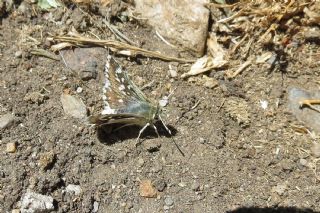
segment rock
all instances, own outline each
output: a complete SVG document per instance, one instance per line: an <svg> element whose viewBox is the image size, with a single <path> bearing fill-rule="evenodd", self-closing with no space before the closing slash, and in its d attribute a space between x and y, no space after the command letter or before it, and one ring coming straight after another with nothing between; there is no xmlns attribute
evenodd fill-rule
<svg viewBox="0 0 320 213"><path fill-rule="evenodd" d="M287 185L285 184L278 184L277 186L273 187L272 188L272 192L276 192L278 195L282 196L285 192L287 189Z"/></svg>
<svg viewBox="0 0 320 213"><path fill-rule="evenodd" d="M224 105L225 108L227 113L232 119L236 120L238 124L242 127L245 127L249 125L250 123L250 112L247 110L250 109L250 108L246 101L243 99L235 97L231 97L227 99Z"/></svg>
<svg viewBox="0 0 320 213"><path fill-rule="evenodd" d="M318 133L320 133L320 113L315 110L311 109L307 107L302 107L300 106L300 102L306 99L320 99L320 92L318 91L307 91L297 88L293 88L289 90L288 101L288 108L291 112L299 121L304 122L306 126L310 127ZM311 105L316 109L320 110L320 109L319 105Z"/></svg>
<svg viewBox="0 0 320 213"><path fill-rule="evenodd" d="M103 48L97 47L93 47L91 48L75 48L71 50L67 49L65 50L61 50L61 54L64 59L65 62L67 67L78 73L82 80L87 80L94 79L98 76L98 71L103 70L104 70L105 60L100 60L105 58L107 54L107 50Z"/></svg>
<svg viewBox="0 0 320 213"><path fill-rule="evenodd" d="M140 193L140 196L148 198L155 198L157 195L157 191L154 187L151 181L149 180L145 180L141 181L139 189Z"/></svg>
<svg viewBox="0 0 320 213"><path fill-rule="evenodd" d="M167 196L164 201L164 202L166 206L172 206L174 203L173 199L169 196Z"/></svg>
<svg viewBox="0 0 320 213"><path fill-rule="evenodd" d="M62 94L61 97L61 101L65 114L66 114L75 118L80 119L85 119L87 115L87 110L85 105L82 101L82 100L76 97L72 96L68 94Z"/></svg>
<svg viewBox="0 0 320 213"><path fill-rule="evenodd" d="M212 89L218 86L218 81L216 79L209 77L208 77L204 75L203 77L204 81L204 86L207 88Z"/></svg>
<svg viewBox="0 0 320 213"><path fill-rule="evenodd" d="M312 155L317 158L320 157L320 144L318 143L313 143L313 145L311 149Z"/></svg>
<svg viewBox="0 0 320 213"><path fill-rule="evenodd" d="M82 191L81 187L79 185L69 184L66 188L66 192L70 193L74 193L75 195L79 195Z"/></svg>
<svg viewBox="0 0 320 213"><path fill-rule="evenodd" d="M163 179L159 179L155 181L154 184L154 185L159 192L165 191L163 190L165 189L167 185L165 181Z"/></svg>
<svg viewBox="0 0 320 213"><path fill-rule="evenodd" d="M139 158L137 164L138 167L142 167L143 166L145 162L143 158Z"/></svg>
<svg viewBox="0 0 320 213"><path fill-rule="evenodd" d="M8 153L12 153L16 152L16 143L12 142L13 143L8 143L6 146L6 152Z"/></svg>
<svg viewBox="0 0 320 213"><path fill-rule="evenodd" d="M308 161L305 159L300 159L299 162L300 165L303 166L307 167L308 165Z"/></svg>
<svg viewBox="0 0 320 213"><path fill-rule="evenodd" d="M15 116L9 113L1 116L0 117L0 130L3 129L11 127L14 123L15 119Z"/></svg>
<svg viewBox="0 0 320 213"><path fill-rule="evenodd" d="M14 55L15 55L16 58L21 58L22 55L22 51L20 50L18 51L16 51Z"/></svg>
<svg viewBox="0 0 320 213"><path fill-rule="evenodd" d="M98 212L99 208L99 202L95 201L94 200L93 206L93 210L91 211L95 212L93 213Z"/></svg>
<svg viewBox="0 0 320 213"><path fill-rule="evenodd" d="M77 93L81 93L83 90L83 88L81 87L77 87L76 91Z"/></svg>
<svg viewBox="0 0 320 213"><path fill-rule="evenodd" d="M53 200L54 199L50 196L48 196L40 194L30 191L28 191L22 196L21 201L21 213L33 213L48 212L54 209Z"/></svg>
<svg viewBox="0 0 320 213"><path fill-rule="evenodd" d="M171 78L176 78L178 76L177 71L177 67L171 66L173 65L169 65L169 74Z"/></svg>
<svg viewBox="0 0 320 213"><path fill-rule="evenodd" d="M49 151L51 152L47 152L40 154L39 165L42 168L40 169L46 170L53 165L53 164L55 160L55 153L54 155L53 151Z"/></svg>
<svg viewBox="0 0 320 213"><path fill-rule="evenodd" d="M194 182L191 187L192 190L195 191L199 191L200 189L200 185L198 181L194 181Z"/></svg>
<svg viewBox="0 0 320 213"><path fill-rule="evenodd" d="M10 212L13 213L20 213L20 209L14 209Z"/></svg>
<svg viewBox="0 0 320 213"><path fill-rule="evenodd" d="M204 138L200 137L199 139L199 143L204 144L205 144L207 140Z"/></svg>
<svg viewBox="0 0 320 213"><path fill-rule="evenodd" d="M45 99L46 100L48 98L47 96L42 94L39 92L29 92L31 93L27 93L24 98L24 102L25 101L32 103L35 103L39 105L43 103Z"/></svg>
<svg viewBox="0 0 320 213"><path fill-rule="evenodd" d="M208 31L209 10L203 6L206 0L190 0L172 1L150 0L135 0L136 10L137 14L142 14L140 18L146 19L149 24L154 27L156 31L170 43L180 47L185 50L189 50L194 56L200 57L203 55L207 37Z"/></svg>

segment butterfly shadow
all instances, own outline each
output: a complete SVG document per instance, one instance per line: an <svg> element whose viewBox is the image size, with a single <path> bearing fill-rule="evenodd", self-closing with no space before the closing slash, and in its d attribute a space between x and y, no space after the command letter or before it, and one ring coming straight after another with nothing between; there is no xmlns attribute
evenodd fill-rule
<svg viewBox="0 0 320 213"><path fill-rule="evenodd" d="M100 142L109 145L117 143L122 142L129 139L137 139L140 131L142 128L139 126L129 126L121 128L120 129L121 125L114 125L110 126L102 126L97 128L97 137ZM177 134L177 131L173 126L169 125L167 126L171 132L171 134L163 127L160 121L157 121L155 124L159 133L160 137L164 137L169 138ZM140 138L140 142L142 142L147 139L150 138L158 138L158 136L155 131L152 127L148 127L141 135Z"/></svg>

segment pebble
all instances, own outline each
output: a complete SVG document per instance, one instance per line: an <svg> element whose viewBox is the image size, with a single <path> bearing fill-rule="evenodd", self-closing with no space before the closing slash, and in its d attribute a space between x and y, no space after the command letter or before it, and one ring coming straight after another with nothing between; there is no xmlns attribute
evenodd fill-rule
<svg viewBox="0 0 320 213"><path fill-rule="evenodd" d="M77 93L81 93L83 90L83 88L82 87L78 87L76 90Z"/></svg>
<svg viewBox="0 0 320 213"><path fill-rule="evenodd" d="M7 128L13 125L15 120L15 116L9 113L7 114L3 114L5 115L0 116L0 130L3 129Z"/></svg>
<svg viewBox="0 0 320 213"><path fill-rule="evenodd" d="M43 101L45 100L49 97L45 95L44 95L39 92L31 92L26 94L23 100L31 103L37 103L39 105L45 102Z"/></svg>
<svg viewBox="0 0 320 213"><path fill-rule="evenodd" d="M99 206L99 202L95 201L94 200L93 206L93 210L91 211L95 212L98 212Z"/></svg>
<svg viewBox="0 0 320 213"><path fill-rule="evenodd" d="M165 189L167 185L165 181L166 180L160 179L159 179L154 182L154 186L155 186L157 190L161 192L165 190L163 189Z"/></svg>
<svg viewBox="0 0 320 213"><path fill-rule="evenodd" d="M320 157L320 144L318 143L313 143L313 145L311 149L312 155L317 158Z"/></svg>
<svg viewBox="0 0 320 213"><path fill-rule="evenodd" d="M199 143L203 144L206 143L206 139L205 139L201 137L199 139Z"/></svg>
<svg viewBox="0 0 320 213"><path fill-rule="evenodd" d="M299 161L300 165L305 166L307 166L308 162L306 159L300 159Z"/></svg>
<svg viewBox="0 0 320 213"><path fill-rule="evenodd" d="M169 73L171 78L176 78L178 76L177 72L176 67L174 67L171 65L169 65Z"/></svg>
<svg viewBox="0 0 320 213"><path fill-rule="evenodd" d="M73 194L78 195L80 194L82 190L80 186L79 185L69 184L66 188L66 192L71 193L75 193Z"/></svg>
<svg viewBox="0 0 320 213"><path fill-rule="evenodd" d="M151 180L145 180L141 181L139 188L140 194L140 196L148 198L155 198L157 196L157 192L153 185L152 184Z"/></svg>
<svg viewBox="0 0 320 213"><path fill-rule="evenodd" d="M48 167L52 166L53 162L54 164L55 153L54 155L53 151L49 151L51 152L47 152L40 154L40 158L38 162L40 167L44 170L48 169Z"/></svg>
<svg viewBox="0 0 320 213"><path fill-rule="evenodd" d="M139 158L137 163L138 167L142 167L143 166L145 162L143 158Z"/></svg>
<svg viewBox="0 0 320 213"><path fill-rule="evenodd" d="M13 143L8 143L6 146L6 152L9 153L15 153L16 151L16 143L12 142Z"/></svg>
<svg viewBox="0 0 320 213"><path fill-rule="evenodd" d="M194 182L191 187L192 190L195 191L199 191L200 187L200 186L199 182L195 181Z"/></svg>
<svg viewBox="0 0 320 213"><path fill-rule="evenodd" d="M169 196L167 196L164 201L164 202L166 206L172 206L174 203L173 199Z"/></svg>
<svg viewBox="0 0 320 213"><path fill-rule="evenodd" d="M20 213L20 209L13 209L11 213Z"/></svg>
<svg viewBox="0 0 320 213"><path fill-rule="evenodd" d="M62 94L61 97L61 101L65 114L73 117L78 119L82 119L86 118L87 114L87 110L85 105L81 99L70 95L68 94Z"/></svg>
<svg viewBox="0 0 320 213"><path fill-rule="evenodd" d="M53 198L50 196L48 196L40 194L30 191L28 191L22 196L21 201L21 209L20 209L22 213L25 212L49 212L53 210L54 208L53 202Z"/></svg>
<svg viewBox="0 0 320 213"><path fill-rule="evenodd" d="M278 184L278 185L272 188L272 191L277 193L278 195L282 196L285 192L287 188L286 184Z"/></svg>
<svg viewBox="0 0 320 213"><path fill-rule="evenodd" d="M16 51L14 55L15 55L16 58L21 58L23 52L20 50L18 51Z"/></svg>

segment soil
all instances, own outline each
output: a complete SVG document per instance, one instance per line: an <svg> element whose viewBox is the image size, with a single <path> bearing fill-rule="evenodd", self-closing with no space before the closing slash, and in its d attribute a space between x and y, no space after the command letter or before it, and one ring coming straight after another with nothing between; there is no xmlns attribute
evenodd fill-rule
<svg viewBox="0 0 320 213"><path fill-rule="evenodd" d="M317 158L312 155L313 140L310 135L297 133L291 126L299 123L287 108L287 96L289 88L296 87L310 90L319 88L319 55L309 53L319 53L319 44L310 42L305 43L288 58L286 67L272 70L267 66L254 64L230 81L224 77L224 70L209 72L209 76L217 78L219 85L211 90L200 84L176 77L170 77L168 65L177 66L179 76L191 66L138 56L131 58L115 55L116 59L124 66L133 80L140 87L152 83L143 90L148 97L157 100L163 94L169 95L167 88L175 89L165 110L165 121L173 131L173 135L169 137L159 123L160 139L151 129L143 133L141 145L135 145L139 128L131 128L108 134L83 121L66 115L61 105L60 96L65 90L82 99L88 109L88 115L97 114L102 109L101 92L101 67L106 59L104 51L97 66L97 75L83 77L83 70L71 71L63 62L31 54L31 49L35 47L48 50L51 44L46 38L50 35L68 31L72 25L68 25L66 16L76 19L78 10L69 8L66 14L61 8L48 12L33 13L32 5L25 3L1 19L0 31L0 116L11 112L16 116L13 126L0 130L0 212L8 212L20 208L22 196L29 190L53 197L56 212L150 212L320 212L320 206ZM131 22L122 22L116 18L112 23L128 37L150 50L162 50L164 44L149 26ZM156 196L152 198L141 196L140 183L149 180L156 191ZM93 34L98 31L95 25L83 26L81 21L73 21L77 30L91 30ZM71 184L81 186L81 194L67 192L66 187ZM7 152L8 143L16 143L16 152ZM113 36L111 32L98 35L102 38L109 38ZM267 109L260 107L263 100L269 101ZM172 140L176 142L184 156L179 151Z"/></svg>

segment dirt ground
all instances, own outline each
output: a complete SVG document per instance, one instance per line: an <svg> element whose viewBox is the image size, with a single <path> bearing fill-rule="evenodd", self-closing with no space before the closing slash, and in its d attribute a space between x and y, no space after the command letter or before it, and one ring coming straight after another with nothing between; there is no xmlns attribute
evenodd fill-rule
<svg viewBox="0 0 320 213"><path fill-rule="evenodd" d="M73 95L82 99L88 109L88 114L96 114L102 109L100 76L105 58L103 54L97 67L97 77L82 78L82 71L75 72L65 67L63 62L32 54L30 48L36 43L38 48L49 50L48 36L68 31L72 25L65 24L77 9L70 9L66 12L59 8L50 12L40 12L35 15L31 5L26 3L21 9L18 4L14 11L3 16L0 27L0 115L11 113L15 115L14 125L0 130L0 212L8 212L20 208L23 195L29 190L54 198L54 212L280 212L320 212L320 188L317 167L317 158L312 155L313 140L309 134L299 134L292 128L292 124L300 124L292 114L288 113L287 100L289 88L295 87L311 90L318 89L320 80L319 45L315 42L304 42L286 58L286 64L275 69L259 64L254 64L230 81L224 77L225 70L211 71L208 75L218 80L218 86L212 89L180 77L172 78L168 73L168 64L178 67L178 77L191 67L183 64L142 57L131 58L115 56L139 87L152 83L142 90L151 98L158 99L160 93L166 93L166 87L176 88L165 110L165 121L175 133L170 138L159 124L162 137L158 138L152 129L144 133L141 145L135 146L139 128L130 128L113 134L99 133L95 127L65 114L59 97L67 89ZM113 20L113 24L126 35L147 49L158 50L165 46L150 27L132 22ZM140 186L145 179L151 181L157 193L155 198L142 197ZM81 193L72 193L65 189L70 185L80 186ZM7 150L8 143L16 144L16 151L12 153ZM265 111L260 105L263 100L268 101L268 107ZM176 142L185 155L180 154L172 139ZM113 37L110 32L101 36L106 38ZM96 26L86 26L92 30ZM56 24L62 20L62 26Z"/></svg>

